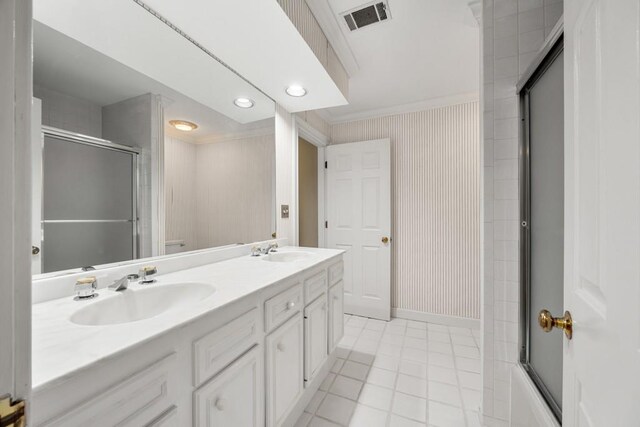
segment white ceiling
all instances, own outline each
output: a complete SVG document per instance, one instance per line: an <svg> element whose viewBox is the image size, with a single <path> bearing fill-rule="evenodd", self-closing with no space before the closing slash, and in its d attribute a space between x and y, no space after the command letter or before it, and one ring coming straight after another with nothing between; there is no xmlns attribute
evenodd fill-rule
<svg viewBox="0 0 640 427"><path fill-rule="evenodd" d="M235 75L235 90L242 91L250 89L255 91L251 96L258 96L261 106L257 115L252 110L239 110L227 100L226 108L234 114L246 114L242 118L243 124L170 88L79 42L37 21L34 21L34 84L103 106L147 93L161 94L165 101L165 120L179 119L191 121L198 124L198 129L182 136L192 140L214 137L252 128L268 126L274 113L274 104L270 99L256 91L239 78ZM223 73L231 72L223 68ZM231 79L226 79L225 83L229 83Z"/></svg>
<svg viewBox="0 0 640 427"><path fill-rule="evenodd" d="M346 100L325 69L311 50L276 0L145 0L146 4L165 17L266 93L279 104L291 112L312 110L346 104ZM290 97L285 92L285 88L292 84L300 84L308 90L308 94L301 98Z"/></svg>
<svg viewBox="0 0 640 427"><path fill-rule="evenodd" d="M364 0L306 0L313 9L333 14L338 25L322 25L328 35L339 28L340 34L333 34L334 38L344 38L357 64L349 84L349 105L326 109L331 121L340 121L400 111L402 106L415 109L420 107L477 98L479 90L479 27L467 0L389 0L391 19L350 32L340 13L371 2Z"/></svg>

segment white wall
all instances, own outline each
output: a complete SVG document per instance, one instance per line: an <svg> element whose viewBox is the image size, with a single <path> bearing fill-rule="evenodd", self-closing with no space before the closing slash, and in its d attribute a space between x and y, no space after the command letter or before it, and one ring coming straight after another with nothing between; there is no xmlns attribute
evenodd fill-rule
<svg viewBox="0 0 640 427"><path fill-rule="evenodd" d="M274 198L275 150L274 133L268 132L261 135L247 136L208 143L191 143L172 136L165 139L165 185L166 241L183 240L186 245L184 251L206 248L242 242L246 243L269 239L274 230Z"/></svg>
<svg viewBox="0 0 640 427"><path fill-rule="evenodd" d="M197 216L197 174L196 170L197 152L197 144L186 142L174 137L166 136L165 141L165 212L166 228L165 235L166 241L182 240L185 245L181 251L189 251L198 249Z"/></svg>
<svg viewBox="0 0 640 427"><path fill-rule="evenodd" d="M139 169L138 177L139 181L139 202L138 206L139 220L138 226L139 236L139 257L149 257L163 254L164 223L163 200L163 176L159 169L163 163L164 141L163 110L161 96L152 94L145 94L103 107L102 130L103 138L117 143L140 148Z"/></svg>
<svg viewBox="0 0 640 427"><path fill-rule="evenodd" d="M99 138L102 138L102 106L52 90L34 84L34 96L42 100L42 124L49 126Z"/></svg>
<svg viewBox="0 0 640 427"><path fill-rule="evenodd" d="M293 243L297 232L296 227L296 222L297 208L294 204L295 198L295 187L296 169L294 165L297 140L295 136L294 121L294 116L283 107L276 103L275 120L275 140L276 170L276 211L277 237L280 238L288 239L289 243ZM288 205L290 208L290 214L289 218L282 218L280 213L281 205Z"/></svg>
<svg viewBox="0 0 640 427"><path fill-rule="evenodd" d="M519 117L516 84L562 13L562 0L483 0L482 34L484 92L482 97L484 146L484 225L483 362L483 408L486 423L504 426L509 418L510 372L518 360L520 283L519 276L519 182L518 141Z"/></svg>
<svg viewBox="0 0 640 427"><path fill-rule="evenodd" d="M392 308L407 310L434 315L480 319L480 173L479 112L478 101L423 111L337 124L331 127L331 144L386 138L391 138L392 246Z"/></svg>

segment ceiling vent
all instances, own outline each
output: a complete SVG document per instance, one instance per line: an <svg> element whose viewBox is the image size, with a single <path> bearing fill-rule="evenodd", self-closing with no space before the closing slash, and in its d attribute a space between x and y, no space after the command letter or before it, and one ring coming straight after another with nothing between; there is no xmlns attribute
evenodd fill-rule
<svg viewBox="0 0 640 427"><path fill-rule="evenodd" d="M387 0L380 2L374 2L343 13L341 14L345 20L346 24L351 31L354 31L363 27L390 19L391 17Z"/></svg>

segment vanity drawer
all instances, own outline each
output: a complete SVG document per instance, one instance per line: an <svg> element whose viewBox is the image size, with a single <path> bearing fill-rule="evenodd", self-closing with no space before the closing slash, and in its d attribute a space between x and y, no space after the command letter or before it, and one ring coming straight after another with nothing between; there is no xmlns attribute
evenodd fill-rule
<svg viewBox="0 0 640 427"><path fill-rule="evenodd" d="M217 373L256 343L258 334L258 309L255 308L221 327L211 332L194 342L194 386L197 387Z"/></svg>
<svg viewBox="0 0 640 427"><path fill-rule="evenodd" d="M273 297L265 302L265 331L268 332L288 319L293 315L298 312L302 304L302 290L299 283Z"/></svg>
<svg viewBox="0 0 640 427"><path fill-rule="evenodd" d="M176 360L176 354L172 353L143 370L130 375L123 381L118 383L96 396L78 404L58 418L43 423L44 426L74 427L87 426L139 426L149 424L158 413L171 405L176 397L175 373L177 369Z"/></svg>
<svg viewBox="0 0 640 427"><path fill-rule="evenodd" d="M342 279L344 269L344 265L343 261L339 261L339 262L329 267L329 285L333 285Z"/></svg>
<svg viewBox="0 0 640 427"><path fill-rule="evenodd" d="M304 280L305 305L307 305L313 301L324 292L326 292L327 288L327 270L323 270L318 273Z"/></svg>
<svg viewBox="0 0 640 427"><path fill-rule="evenodd" d="M179 427L178 412L176 406L172 404L172 406L155 419L144 427Z"/></svg>

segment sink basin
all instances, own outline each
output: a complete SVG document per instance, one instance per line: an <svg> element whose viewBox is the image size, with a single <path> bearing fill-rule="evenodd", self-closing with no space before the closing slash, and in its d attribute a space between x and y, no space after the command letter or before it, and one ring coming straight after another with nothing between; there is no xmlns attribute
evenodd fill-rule
<svg viewBox="0 0 640 427"><path fill-rule="evenodd" d="M289 251L285 252L273 252L266 256L263 260L267 261L276 262L291 262L305 259L311 256L312 254L308 252L296 251Z"/></svg>
<svg viewBox="0 0 640 427"><path fill-rule="evenodd" d="M91 326L121 324L152 318L168 311L194 304L212 295L216 291L213 286L200 283L177 283L179 284L156 285L149 285L145 288L131 289L111 294L106 289L101 294L109 296L104 299L100 298L95 302L81 308L72 314L70 318L72 323Z"/></svg>

